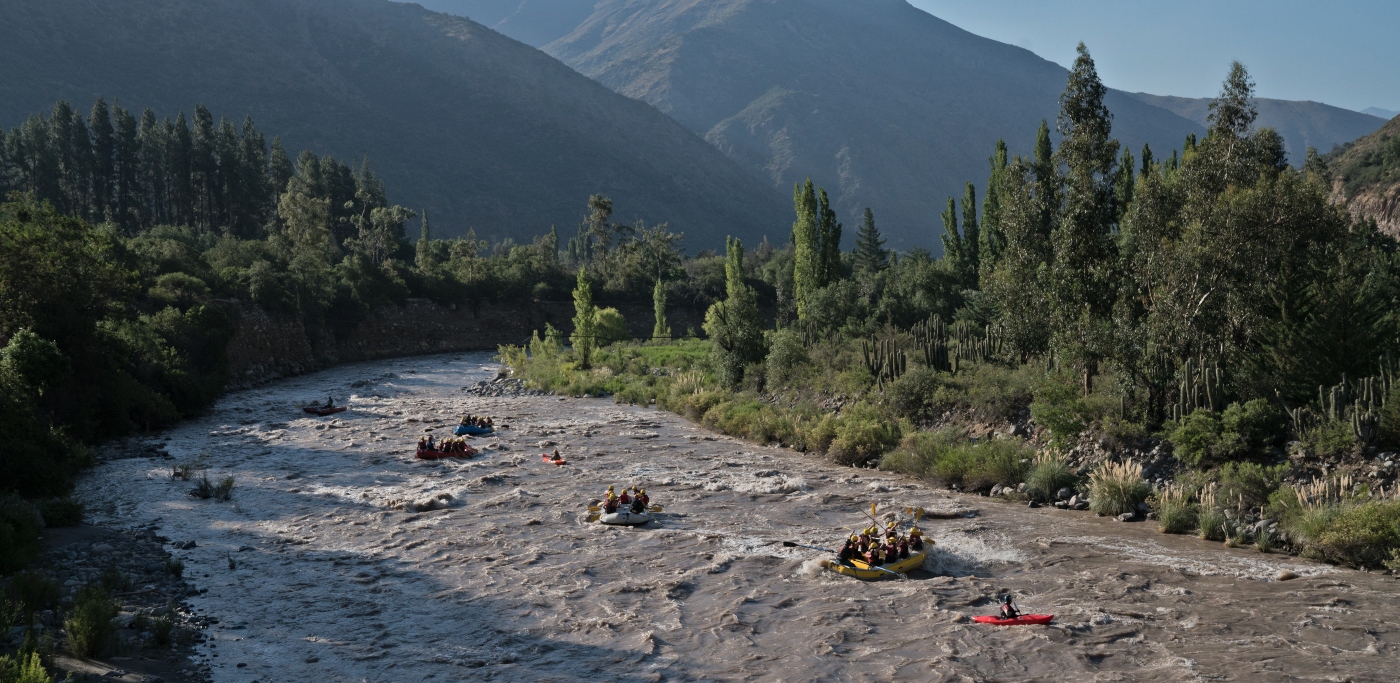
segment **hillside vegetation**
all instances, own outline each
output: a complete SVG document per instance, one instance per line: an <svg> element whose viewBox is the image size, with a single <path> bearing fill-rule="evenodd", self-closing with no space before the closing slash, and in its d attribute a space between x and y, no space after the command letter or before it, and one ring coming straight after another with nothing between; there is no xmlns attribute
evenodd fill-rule
<svg viewBox="0 0 1400 683"><path fill-rule="evenodd" d="M1400 236L1400 116L1383 125L1380 130L1346 145L1325 158L1335 179L1335 195L1338 200L1345 200L1353 215L1374 220L1380 229L1392 235Z"/></svg>
<svg viewBox="0 0 1400 683"><path fill-rule="evenodd" d="M385 0L135 0L119 3L67 0L62 2L0 3L0 24L7 28L0 55L7 76L0 80L0 127L13 128L60 99L85 105L101 96L136 113L146 108L172 115L197 103L240 120L245 114L280 134L289 149L311 148L357 165L367 155L398 202L429 213L441 234L461 236L472 226L482 236L526 240L555 226L572 233L582 218L580 199L596 193L619 197L618 211L629 221L666 222L699 245L718 245L727 232L756 237L786 223L781 196L683 127L646 104L617 95L548 56L468 20Z"/></svg>

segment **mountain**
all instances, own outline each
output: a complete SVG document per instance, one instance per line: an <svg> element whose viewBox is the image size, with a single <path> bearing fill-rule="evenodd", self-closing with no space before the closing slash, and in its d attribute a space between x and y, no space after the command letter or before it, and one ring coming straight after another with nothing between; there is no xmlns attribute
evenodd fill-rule
<svg viewBox="0 0 1400 683"><path fill-rule="evenodd" d="M536 47L540 47L569 33L592 13L595 0L412 0L430 10L467 17L514 39Z"/></svg>
<svg viewBox="0 0 1400 683"><path fill-rule="evenodd" d="M84 111L100 96L171 117L200 103L230 118L251 114L261 129L281 135L289 150L309 149L357 163L366 154L394 202L429 211L440 237L463 233L472 226L484 237L527 239L556 225L567 238L584 215L588 195L600 192L614 198L618 220L668 221L695 246L717 247L727 233L753 239L791 224L788 200L670 118L645 103L620 96L543 53L467 20L385 0L59 0L0 3L0 22L7 38L0 42L0 124L11 127L63 98Z"/></svg>
<svg viewBox="0 0 1400 683"><path fill-rule="evenodd" d="M1363 113L1378 117L1387 120L1400 116L1400 112L1379 108L1381 107L1369 107L1361 111Z"/></svg>
<svg viewBox="0 0 1400 683"><path fill-rule="evenodd" d="M998 138L1005 138L1014 153L1029 154L1041 119L1054 123L1068 71L1026 50L974 35L899 0L600 0L591 15L568 34L543 46L543 50L621 93L656 105L784 193L808 175L829 190L850 237L864 208L870 206L892 247L936 246L942 229L938 216L948 196L961 196L966 180L985 190L989 157ZM1189 133L1203 133L1201 125L1114 90L1107 100L1115 115L1113 134L1137 155L1146 141L1159 156L1168 156ZM455 0L468 15L487 0ZM567 0L526 0L535 3L577 6Z"/></svg>
<svg viewBox="0 0 1400 683"><path fill-rule="evenodd" d="M1334 201L1345 201L1353 215L1374 218L1382 230L1400 238L1400 116L1384 124L1381 129L1333 151L1326 158L1334 173Z"/></svg>
<svg viewBox="0 0 1400 683"><path fill-rule="evenodd" d="M1337 146L1374 132L1384 124L1385 120L1372 115L1311 101L1297 101L1260 98L1255 100L1258 109L1257 127L1273 127L1282 136L1291 162L1300 166L1304 161L1306 149L1312 146L1324 154ZM1201 125L1207 125L1209 98L1190 98L1154 95L1139 92L1132 95L1147 103L1172 111Z"/></svg>

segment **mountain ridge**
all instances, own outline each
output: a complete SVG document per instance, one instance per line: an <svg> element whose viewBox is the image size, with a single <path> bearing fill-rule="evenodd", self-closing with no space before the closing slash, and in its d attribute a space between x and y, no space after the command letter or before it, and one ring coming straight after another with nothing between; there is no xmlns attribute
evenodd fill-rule
<svg viewBox="0 0 1400 683"><path fill-rule="evenodd" d="M1272 127L1283 136L1290 161L1300 167L1305 159L1306 148L1312 147L1323 153L1376 131L1386 123L1384 119L1367 114L1308 100L1282 100L1266 98L1255 98L1258 109L1257 127ZM1207 125L1208 106L1212 99L1156 95L1139 92L1130 95L1143 101L1168 110L1203 125Z"/></svg>

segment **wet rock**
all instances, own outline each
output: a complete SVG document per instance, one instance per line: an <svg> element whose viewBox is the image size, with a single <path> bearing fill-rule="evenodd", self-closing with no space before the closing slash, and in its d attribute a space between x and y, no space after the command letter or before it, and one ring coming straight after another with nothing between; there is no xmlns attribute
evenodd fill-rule
<svg viewBox="0 0 1400 683"><path fill-rule="evenodd" d="M1298 575L1294 572L1290 570L1281 570L1276 576L1276 581L1286 581L1298 578Z"/></svg>
<svg viewBox="0 0 1400 683"><path fill-rule="evenodd" d="M1144 516L1148 514L1152 511L1150 505L1145 502L1139 502L1136 507L1137 507L1137 513Z"/></svg>
<svg viewBox="0 0 1400 683"><path fill-rule="evenodd" d="M1128 522L1133 521L1136 517L1136 513L1131 512L1127 512L1117 515L1115 518L1116 521L1123 522Z"/></svg>
<svg viewBox="0 0 1400 683"><path fill-rule="evenodd" d="M1028 502L1028 508L1040 508L1041 504L1036 501L1032 500Z"/></svg>
<svg viewBox="0 0 1400 683"><path fill-rule="evenodd" d="M1086 500L1080 500L1079 502L1075 503L1070 507L1075 510L1080 510L1080 511L1089 509L1089 502Z"/></svg>
<svg viewBox="0 0 1400 683"><path fill-rule="evenodd" d="M1063 487L1057 492L1056 497L1057 500L1066 501L1076 494L1074 492L1070 487Z"/></svg>

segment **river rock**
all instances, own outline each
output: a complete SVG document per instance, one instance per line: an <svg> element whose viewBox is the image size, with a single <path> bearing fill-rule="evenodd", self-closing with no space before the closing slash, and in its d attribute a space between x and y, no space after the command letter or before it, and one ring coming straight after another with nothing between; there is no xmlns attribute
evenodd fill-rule
<svg viewBox="0 0 1400 683"><path fill-rule="evenodd" d="M1076 494L1074 492L1070 487L1063 487L1057 492L1056 496L1057 500L1066 501Z"/></svg>
<svg viewBox="0 0 1400 683"><path fill-rule="evenodd" d="M1136 517L1136 513L1130 512L1126 512L1116 516L1115 519L1117 521L1124 522L1128 522L1133 521Z"/></svg>

